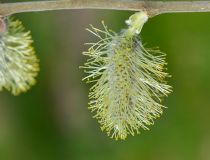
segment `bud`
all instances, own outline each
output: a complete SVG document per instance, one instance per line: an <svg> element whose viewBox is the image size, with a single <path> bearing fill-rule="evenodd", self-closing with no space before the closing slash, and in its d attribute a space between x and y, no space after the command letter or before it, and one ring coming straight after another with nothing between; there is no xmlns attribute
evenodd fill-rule
<svg viewBox="0 0 210 160"><path fill-rule="evenodd" d="M0 33L6 32L7 30L6 18L5 17L1 17L0 15Z"/></svg>

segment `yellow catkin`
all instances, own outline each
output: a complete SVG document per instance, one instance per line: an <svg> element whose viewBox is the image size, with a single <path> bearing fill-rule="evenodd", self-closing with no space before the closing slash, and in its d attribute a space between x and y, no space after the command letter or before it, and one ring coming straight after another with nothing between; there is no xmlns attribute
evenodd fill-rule
<svg viewBox="0 0 210 160"><path fill-rule="evenodd" d="M33 42L29 31L25 31L25 29L20 21L11 19L9 18L6 23L7 25L7 29L3 32L0 33L0 90L6 89L12 93L13 95L17 95L30 89L31 86L35 84L36 81L35 78L37 76L39 69L39 61L36 56L34 50L34 49L31 45Z"/></svg>
<svg viewBox="0 0 210 160"><path fill-rule="evenodd" d="M135 133L139 133L140 128L148 130L148 126L153 124L155 118L159 117L162 113L162 108L164 107L160 102L163 96L168 95L171 91L171 87L167 85L164 79L169 75L164 72L165 58L164 54L157 50L145 49L140 40L139 35L144 24L148 18L145 12L138 12L131 16L126 22L128 24L128 28L123 30L119 33L110 32L102 21L105 30L100 30L92 26L92 29L87 29L92 33L100 40L96 43L87 43L91 46L88 51L83 53L85 55L89 57L89 58L82 68L83 68L88 75L83 79L90 83L94 83L90 89L89 98L90 99L89 108L95 114L94 116L100 124L102 130L107 132L110 137L116 139L125 139L129 135L135 135Z"/></svg>

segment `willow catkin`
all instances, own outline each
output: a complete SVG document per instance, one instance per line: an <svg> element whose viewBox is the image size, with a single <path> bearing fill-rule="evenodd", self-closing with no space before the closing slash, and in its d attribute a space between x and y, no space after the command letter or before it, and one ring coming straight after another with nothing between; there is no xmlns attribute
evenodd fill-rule
<svg viewBox="0 0 210 160"><path fill-rule="evenodd" d="M164 79L169 75L164 72L165 58L165 54L157 50L147 49L142 45L139 35L144 24L148 18L147 14L144 12L139 12L131 16L126 22L128 24L128 28L123 30L119 33L110 32L102 22L104 30L100 30L92 26L92 29L87 29L99 39L99 41L95 43L87 43L92 46L85 52L83 54L89 57L89 58L83 67L87 75L83 80L85 80L89 83L95 83L90 89L89 98L90 99L89 108L95 114L94 116L100 124L103 131L106 131L111 138L120 139L126 139L128 134L134 135L135 133L139 133L139 129L142 128L148 131L148 126L153 124L154 119L158 117L163 113L162 109L164 106L160 103L163 96L167 96L171 91L171 87L167 85Z"/></svg>
<svg viewBox="0 0 210 160"><path fill-rule="evenodd" d="M5 20L1 20L2 25L1 26L6 26L7 28L6 29L2 27L1 27L0 36L0 90L6 89L12 93L13 95L17 95L28 90L31 86L35 84L36 81L35 78L37 75L39 70L39 66L38 62L39 62L35 54L34 49L31 45L33 41L32 39L29 31L25 31L25 29L20 21L9 18L9 19Z"/></svg>

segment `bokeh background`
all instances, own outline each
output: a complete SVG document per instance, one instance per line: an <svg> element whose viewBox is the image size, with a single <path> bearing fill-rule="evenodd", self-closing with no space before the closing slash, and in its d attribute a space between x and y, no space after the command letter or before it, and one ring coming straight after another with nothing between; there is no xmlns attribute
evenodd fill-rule
<svg viewBox="0 0 210 160"><path fill-rule="evenodd" d="M88 86L80 80L85 75L79 68L87 58L80 53L85 49L84 42L91 42L96 39L84 29L91 24L101 28L100 20L104 20L109 27L116 31L120 31L120 29L126 27L124 21L134 12L121 11L99 10L67 10L65 11L54 11L31 13L24 13L15 15L15 17L23 21L26 28L31 30L34 40L34 44L38 58L39 56L41 70L37 79L38 83L28 92L19 96L15 97L6 91L0 93L0 160L210 160L210 13L190 13L168 14L158 16L149 20L143 29L141 36L143 41L149 47L159 46L161 50L167 53L168 71L172 76L169 80L169 84L173 86L174 91L169 97L165 99L164 104L168 107L152 127L150 131L142 131L140 135L128 137L127 141L116 141L109 138L106 134L101 132L97 122L87 108L88 98ZM15 2L11 0L8 2Z"/></svg>

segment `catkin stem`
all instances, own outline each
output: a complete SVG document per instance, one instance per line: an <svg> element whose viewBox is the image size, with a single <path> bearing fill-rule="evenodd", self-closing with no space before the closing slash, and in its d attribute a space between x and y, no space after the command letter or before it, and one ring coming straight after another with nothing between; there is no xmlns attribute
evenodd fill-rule
<svg viewBox="0 0 210 160"><path fill-rule="evenodd" d="M182 1L172 1L168 2L156 1L142 1L132 0L134 1L126 0L58 0L56 1L48 1L24 2L6 3L0 4L0 14L1 16L5 16L17 13L26 12L32 12L52 10L75 9L102 9L123 10L138 11L142 10L146 10L150 17L165 13L189 12L210 12L210 1L192 1L188 2Z"/></svg>

